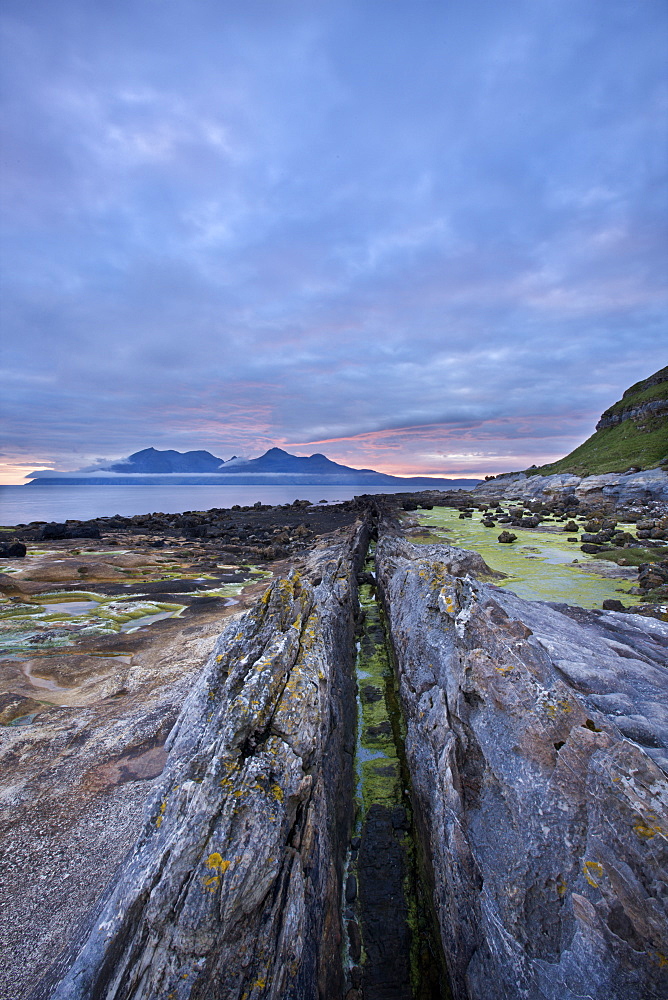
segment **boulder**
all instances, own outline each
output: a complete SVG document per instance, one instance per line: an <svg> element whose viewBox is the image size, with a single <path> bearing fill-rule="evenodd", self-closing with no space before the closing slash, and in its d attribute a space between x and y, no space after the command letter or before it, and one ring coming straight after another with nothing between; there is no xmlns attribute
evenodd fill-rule
<svg viewBox="0 0 668 1000"><path fill-rule="evenodd" d="M0 542L0 558L24 558L26 555L26 546L23 542L13 539L7 542Z"/></svg>
<svg viewBox="0 0 668 1000"><path fill-rule="evenodd" d="M43 526L39 531L37 536L38 540L61 540L68 537L68 529L66 524L54 522L51 522L43 525Z"/></svg>
<svg viewBox="0 0 668 1000"><path fill-rule="evenodd" d="M52 522L43 525L39 531L37 536L38 540L57 540L83 538L97 539L101 538L99 526L94 522L83 522L73 524Z"/></svg>
<svg viewBox="0 0 668 1000"><path fill-rule="evenodd" d="M499 534L498 538L498 542L503 543L511 543L515 541L517 537L514 533L504 530Z"/></svg>

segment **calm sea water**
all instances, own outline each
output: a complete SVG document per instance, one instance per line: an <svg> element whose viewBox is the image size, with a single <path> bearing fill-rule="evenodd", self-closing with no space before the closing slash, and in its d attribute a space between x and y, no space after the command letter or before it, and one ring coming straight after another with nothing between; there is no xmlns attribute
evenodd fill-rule
<svg viewBox="0 0 668 1000"><path fill-rule="evenodd" d="M117 515L129 516L154 512L179 513L188 510L207 510L215 507L228 508L235 504L250 505L258 501L273 505L289 503L297 499L335 503L366 493L393 493L394 489L370 489L368 485L327 487L317 486L135 486L0 486L0 525L15 525L36 520L59 521Z"/></svg>

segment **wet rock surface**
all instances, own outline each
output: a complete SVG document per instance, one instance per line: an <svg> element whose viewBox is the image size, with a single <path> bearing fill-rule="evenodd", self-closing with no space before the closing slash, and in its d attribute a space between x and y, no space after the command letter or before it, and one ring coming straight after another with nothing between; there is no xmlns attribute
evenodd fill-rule
<svg viewBox="0 0 668 1000"><path fill-rule="evenodd" d="M403 809L398 810L376 803L371 806L365 821L358 864L361 898L362 930L365 952L365 962L362 980L365 1000L412 1000L410 951L411 941L408 923L409 916L404 889L404 882L407 876L405 850L401 842L409 825Z"/></svg>
<svg viewBox="0 0 668 1000"><path fill-rule="evenodd" d="M447 996L447 976L416 847L408 771L406 767L403 729L394 673L382 610L376 598L372 543L362 578L372 581L360 587L360 614L356 668L358 683L358 718L355 769L357 779L355 836L351 840L345 892L350 987L367 1000L439 1000Z"/></svg>
<svg viewBox="0 0 668 1000"><path fill-rule="evenodd" d="M532 603L473 580L477 565L453 548L409 545L387 521L377 548L377 575L386 606L399 672L401 697L407 724L406 753L413 783L414 807L426 854L431 860L435 902L455 1000L534 1000L538 997L568 1000L586 996L599 1000L656 1000L668 991L666 883L668 815L667 755L668 625L655 619Z"/></svg>

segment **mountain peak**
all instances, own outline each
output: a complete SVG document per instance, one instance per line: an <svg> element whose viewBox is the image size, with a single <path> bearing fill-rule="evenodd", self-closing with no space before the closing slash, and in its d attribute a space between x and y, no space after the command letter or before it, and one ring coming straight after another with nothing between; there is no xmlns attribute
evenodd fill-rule
<svg viewBox="0 0 668 1000"><path fill-rule="evenodd" d="M213 472L218 471L224 462L207 451L201 450L183 453L173 450L160 451L150 446L133 454L123 461L112 464L107 467L109 471L131 473Z"/></svg>

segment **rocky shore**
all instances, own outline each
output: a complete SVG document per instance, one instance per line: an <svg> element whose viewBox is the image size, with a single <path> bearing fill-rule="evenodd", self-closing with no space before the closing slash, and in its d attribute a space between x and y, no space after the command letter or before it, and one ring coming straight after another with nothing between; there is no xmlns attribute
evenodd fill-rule
<svg viewBox="0 0 668 1000"><path fill-rule="evenodd" d="M668 473L660 468L643 471L632 469L623 474L613 473L583 477L565 473L546 476L521 473L496 477L488 480L476 487L474 493L482 498L510 500L519 499L547 499L564 501L570 498L589 506L604 507L610 512L626 512L630 514L640 514L644 517L665 514L668 509Z"/></svg>
<svg viewBox="0 0 668 1000"><path fill-rule="evenodd" d="M0 996L5 1000L178 998L405 1000L526 1000L588 996L595 1000L658 1000L668 992L668 916L665 897L668 825L668 619L664 576L668 505L662 495L570 488L528 491L494 481L470 493L434 491L357 499L341 505L289 505L11 527L6 543L27 548L4 559L2 616L12 640L0 667L0 827L3 839ZM476 553L447 544L417 544L415 513L442 505L503 531L562 532L636 574L642 614L520 599ZM159 601L167 610L151 617L140 604ZM70 613L44 612L69 599Z"/></svg>

